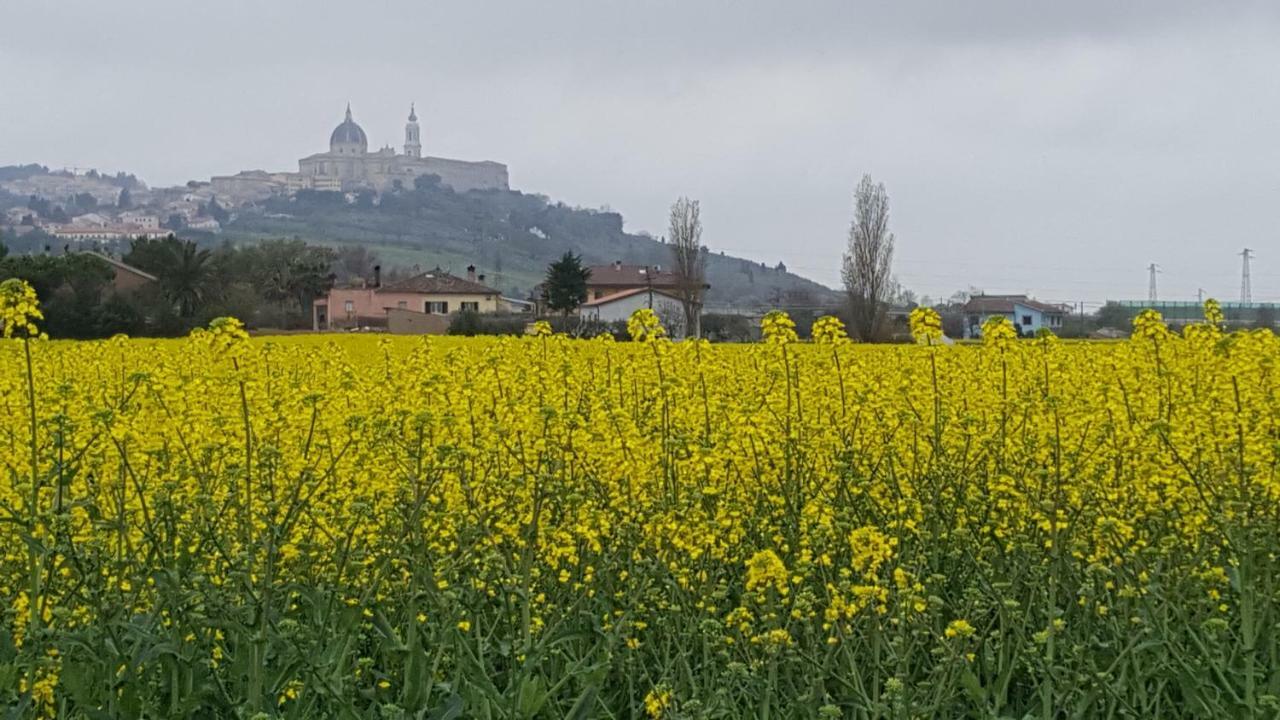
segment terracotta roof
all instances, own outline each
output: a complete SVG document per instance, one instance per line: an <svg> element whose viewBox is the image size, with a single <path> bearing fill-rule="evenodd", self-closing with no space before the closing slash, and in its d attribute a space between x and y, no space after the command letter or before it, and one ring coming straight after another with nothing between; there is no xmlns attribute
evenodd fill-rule
<svg viewBox="0 0 1280 720"><path fill-rule="evenodd" d="M653 272L652 266L619 264L589 266L590 274L587 283L591 287L609 286L632 287L642 286L665 287L678 287L678 280L673 273L666 271Z"/></svg>
<svg viewBox="0 0 1280 720"><path fill-rule="evenodd" d="M646 287L634 288L610 294L597 299L582 303L581 307L592 307L601 306L619 300L639 294L647 293L650 290ZM655 287L652 291L655 295L660 295L675 300L680 300L676 296Z"/></svg>
<svg viewBox="0 0 1280 720"><path fill-rule="evenodd" d="M1060 307L1030 299L1024 295L977 295L970 298L963 308L965 313L1013 313L1015 304L1031 308L1047 314L1064 314L1065 310Z"/></svg>
<svg viewBox="0 0 1280 720"><path fill-rule="evenodd" d="M476 294L499 295L499 291L477 282L457 277L437 268L437 269L419 274L410 278L381 287L375 292L384 293L458 294Z"/></svg>

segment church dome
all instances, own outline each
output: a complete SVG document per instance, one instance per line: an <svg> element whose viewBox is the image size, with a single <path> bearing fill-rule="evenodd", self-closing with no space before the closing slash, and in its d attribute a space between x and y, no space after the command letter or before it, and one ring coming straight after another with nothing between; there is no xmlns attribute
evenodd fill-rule
<svg viewBox="0 0 1280 720"><path fill-rule="evenodd" d="M362 153L367 151L367 136L361 127L353 121L350 107L348 106L344 121L335 128L330 139L331 152L339 152L344 150L348 152L357 151Z"/></svg>

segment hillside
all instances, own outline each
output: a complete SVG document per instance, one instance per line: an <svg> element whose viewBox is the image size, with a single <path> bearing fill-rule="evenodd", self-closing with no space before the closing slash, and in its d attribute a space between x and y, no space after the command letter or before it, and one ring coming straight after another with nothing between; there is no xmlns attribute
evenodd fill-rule
<svg viewBox="0 0 1280 720"><path fill-rule="evenodd" d="M545 197L513 191L474 191L461 194L426 182L415 189L383 194L363 193L350 202L340 193L302 191L293 196L271 198L257 207L238 209L235 219L225 225L222 237L237 243L275 237L299 237L313 243L332 245L362 245L377 253L386 268L442 267L456 271L474 263L492 284L512 296L523 297L542 279L546 265L566 251L578 252L589 265L613 262L666 265L670 263L670 249L653 238L624 232L621 214L576 208L549 202ZM831 297L829 288L779 269L713 252L708 261L709 305L745 309L787 302L820 303Z"/></svg>

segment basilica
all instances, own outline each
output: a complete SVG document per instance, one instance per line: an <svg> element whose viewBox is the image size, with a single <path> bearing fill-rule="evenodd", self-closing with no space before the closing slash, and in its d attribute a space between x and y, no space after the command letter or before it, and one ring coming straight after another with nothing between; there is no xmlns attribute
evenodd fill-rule
<svg viewBox="0 0 1280 720"><path fill-rule="evenodd" d="M331 133L328 152L314 154L299 160L299 173L287 173L285 179L290 190L307 189L341 191L368 189L383 191L398 187L412 188L418 176L437 175L441 184L460 192L471 190L509 189L507 168L503 164L490 161L469 161L423 156L418 118L412 105L406 125L403 154L389 146L370 152L365 131L354 121L349 104L344 119Z"/></svg>

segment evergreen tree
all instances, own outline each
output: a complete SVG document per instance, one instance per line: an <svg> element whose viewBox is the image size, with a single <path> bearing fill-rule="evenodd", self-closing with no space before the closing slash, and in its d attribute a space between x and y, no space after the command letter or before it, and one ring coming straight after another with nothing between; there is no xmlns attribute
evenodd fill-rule
<svg viewBox="0 0 1280 720"><path fill-rule="evenodd" d="M591 271L582 265L581 257L567 250L560 259L549 265L544 285L544 298L549 309L560 312L566 316L587 300L587 284Z"/></svg>

